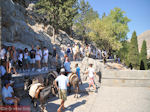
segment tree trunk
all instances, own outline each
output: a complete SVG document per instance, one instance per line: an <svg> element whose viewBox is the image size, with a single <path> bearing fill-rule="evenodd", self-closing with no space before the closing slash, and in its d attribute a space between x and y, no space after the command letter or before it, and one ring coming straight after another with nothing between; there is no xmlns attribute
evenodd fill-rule
<svg viewBox="0 0 150 112"><path fill-rule="evenodd" d="M53 40L55 44L55 36L56 38L55 33L55 28L53 26Z"/></svg>

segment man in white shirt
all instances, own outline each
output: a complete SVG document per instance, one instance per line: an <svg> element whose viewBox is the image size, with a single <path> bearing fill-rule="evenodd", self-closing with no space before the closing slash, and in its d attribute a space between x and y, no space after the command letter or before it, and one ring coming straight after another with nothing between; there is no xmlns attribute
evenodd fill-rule
<svg viewBox="0 0 150 112"><path fill-rule="evenodd" d="M67 86L69 86L69 81L68 77L67 77L63 74L65 74L65 70L63 67L60 71L61 75L58 76L55 80L55 87L58 89L59 93L59 97L61 100L61 104L57 111L57 112L61 112L61 108L63 108L63 111L65 109L64 104L64 103L67 99ZM58 81L58 85L57 87L57 83Z"/></svg>
<svg viewBox="0 0 150 112"><path fill-rule="evenodd" d="M87 72L85 73L88 73L89 77L89 91L91 86L92 85L96 92L96 87L94 83L94 74L96 77L96 73L93 67L93 64L90 64Z"/></svg>
<svg viewBox="0 0 150 112"><path fill-rule="evenodd" d="M7 79L6 81L5 79L4 86L2 89L2 95L4 103L9 105L13 105L17 106L20 100L19 98L15 97L14 96L14 92L11 86L10 87L10 83Z"/></svg>
<svg viewBox="0 0 150 112"><path fill-rule="evenodd" d="M6 59L5 58L6 51L5 48L2 47L1 51L0 49L0 59L2 60Z"/></svg>
<svg viewBox="0 0 150 112"><path fill-rule="evenodd" d="M44 46L43 53L43 66L44 64L43 70L47 70L46 71L48 70L48 52L49 52L47 48L45 47Z"/></svg>
<svg viewBox="0 0 150 112"><path fill-rule="evenodd" d="M69 58L67 57L65 62L64 65L66 72L69 73L71 72L70 61L69 63Z"/></svg>

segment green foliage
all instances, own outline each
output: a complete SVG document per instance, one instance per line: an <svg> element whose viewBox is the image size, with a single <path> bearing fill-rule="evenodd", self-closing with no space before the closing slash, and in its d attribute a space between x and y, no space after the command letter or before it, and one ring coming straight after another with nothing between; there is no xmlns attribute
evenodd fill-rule
<svg viewBox="0 0 150 112"><path fill-rule="evenodd" d="M140 64L144 63L142 64L144 65L140 65L140 69L147 69L148 68L147 65L147 50L146 41L144 40L142 44L142 46L140 56Z"/></svg>
<svg viewBox="0 0 150 112"><path fill-rule="evenodd" d="M127 23L130 21L125 15L124 17L124 13L120 8L116 8L113 10L111 10L111 12L107 17L104 13L101 19L98 18L93 20L93 21L88 24L88 27L89 31L88 35L92 41L93 40L96 43L98 47L103 48L107 50L111 49L115 50L119 50L122 46L121 40L122 41L123 41L127 39L126 36L128 31L129 31Z"/></svg>
<svg viewBox="0 0 150 112"><path fill-rule="evenodd" d="M129 48L129 42L127 41L122 41L122 48L119 50L118 50L117 54L120 58L122 61L122 63L126 63L124 64L129 65L128 58L128 54L129 50L128 52Z"/></svg>
<svg viewBox="0 0 150 112"><path fill-rule="evenodd" d="M76 3L77 5L77 0L39 0L39 1L36 5L36 10L38 13L43 15L46 16L46 19L49 20L50 25L52 25L56 31L59 29L61 29L67 31L72 27L73 23L73 19L77 13L77 8L78 10Z"/></svg>
<svg viewBox="0 0 150 112"><path fill-rule="evenodd" d="M128 59L129 63L131 63L133 67L133 68L138 69L139 69L139 55L138 46L136 32L134 31L132 35L131 41L129 47Z"/></svg>
<svg viewBox="0 0 150 112"><path fill-rule="evenodd" d="M83 37L83 41L85 41L85 39L87 36L88 29L87 28L87 24L88 24L94 19L98 18L98 13L92 9L88 2L85 2L85 0L81 0L79 4L79 8L78 13L79 11L78 16L77 14L74 20L74 30L76 34L81 36Z"/></svg>

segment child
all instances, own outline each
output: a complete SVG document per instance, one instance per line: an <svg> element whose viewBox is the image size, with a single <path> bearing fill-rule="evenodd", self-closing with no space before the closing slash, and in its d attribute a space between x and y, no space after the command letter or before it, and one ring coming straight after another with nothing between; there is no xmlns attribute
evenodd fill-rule
<svg viewBox="0 0 150 112"><path fill-rule="evenodd" d="M75 65L76 71L76 73L79 79L79 83L80 81L82 85L82 83L80 75L80 66L79 68L78 64Z"/></svg>

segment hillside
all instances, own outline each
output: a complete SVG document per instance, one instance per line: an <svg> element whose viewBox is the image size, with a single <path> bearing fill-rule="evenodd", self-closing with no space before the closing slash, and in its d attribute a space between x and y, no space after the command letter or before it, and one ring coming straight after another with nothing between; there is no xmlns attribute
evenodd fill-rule
<svg viewBox="0 0 150 112"><path fill-rule="evenodd" d="M43 21L43 16L42 16L38 14L34 11L34 7L35 3L39 0L20 0L22 1L16 0L2 0L2 45L7 46L15 46L16 48L23 49L26 47L29 49L31 48L31 45L35 45L34 46L38 45L41 47L42 47L46 46L49 50L51 53L53 49L53 45L54 46L59 49L60 46L65 46L68 44L72 44L77 41L73 40L75 39L70 38L68 34L65 32L60 30L59 32L60 33L56 35L56 39L55 42L53 42L54 40L52 36L52 29L50 25L45 25L45 21Z"/></svg>
<svg viewBox="0 0 150 112"><path fill-rule="evenodd" d="M147 49L148 57L150 57L150 30L148 30L144 32L138 36L138 40L139 50L141 50L143 40L146 40L147 44Z"/></svg>

